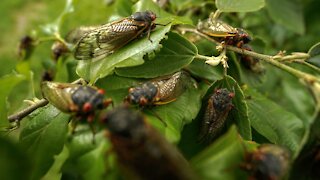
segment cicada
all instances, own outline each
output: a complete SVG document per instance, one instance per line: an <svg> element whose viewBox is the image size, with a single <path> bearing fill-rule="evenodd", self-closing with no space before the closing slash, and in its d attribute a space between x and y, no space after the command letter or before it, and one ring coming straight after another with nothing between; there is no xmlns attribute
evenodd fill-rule
<svg viewBox="0 0 320 180"><path fill-rule="evenodd" d="M259 59L254 58L250 56L243 55L239 55L240 61L243 66L247 69L255 73L260 74L266 71L264 67L259 60ZM252 51L252 47L250 45L246 44L245 43L242 47L242 49L249 50L247 51Z"/></svg>
<svg viewBox="0 0 320 180"><path fill-rule="evenodd" d="M227 119L229 113L232 108L233 108L232 99L234 97L234 93L230 92L225 88L221 89L216 89L212 95L208 99L200 130L199 141L201 142L205 142L209 143L211 142L218 136L222 129Z"/></svg>
<svg viewBox="0 0 320 180"><path fill-rule="evenodd" d="M216 20L212 21L211 19L207 19L209 20L201 21L199 22L197 26L197 30L209 36L214 37L221 37L225 38L226 37L230 37L234 36L238 33L237 29L220 20Z"/></svg>
<svg viewBox="0 0 320 180"><path fill-rule="evenodd" d="M94 120L95 111L100 110L106 107L112 103L112 99L104 99L104 91L95 87L87 86L76 84L63 83L44 81L41 85L42 93L44 98L48 100L52 105L63 112L70 113L77 119L86 119L90 123Z"/></svg>
<svg viewBox="0 0 320 180"><path fill-rule="evenodd" d="M107 136L112 144L112 149L116 154L118 162L123 166L122 170L128 170L125 174L134 175L134 177L128 177L128 179L168 179L183 180L196 179L194 174L188 163L177 149L172 145L155 129L148 123L140 113L131 110L127 107L120 107L110 111L109 111L103 120L108 131Z"/></svg>
<svg viewBox="0 0 320 180"><path fill-rule="evenodd" d="M237 46L237 47L241 48L243 44L245 44L249 43L252 39L248 33L244 30L240 28L235 28L224 22L219 20L214 20L208 19L208 20L201 22L199 22L197 26L197 30L209 36L214 38L215 40L220 42L224 41L227 45Z"/></svg>
<svg viewBox="0 0 320 180"><path fill-rule="evenodd" d="M199 22L198 25L197 30L211 37L217 41L222 42L226 45L234 46L240 48L247 50L252 51L252 47L247 44L252 41L252 39L250 35L243 29L239 28L235 28L219 20L213 20L209 19L203 22ZM264 72L264 68L258 59L253 58L249 56L244 55L240 55L239 59L241 64L246 68L250 70L255 73L260 73Z"/></svg>
<svg viewBox="0 0 320 180"><path fill-rule="evenodd" d="M285 148L281 147L277 145L269 144L263 144L258 147L258 149L250 153L247 153L245 157L245 161L241 166L244 170L248 171L250 175L250 179L255 180L279 180L283 179L289 167L290 155L289 151Z"/></svg>
<svg viewBox="0 0 320 180"><path fill-rule="evenodd" d="M131 104L136 104L142 106L158 105L165 104L175 101L177 97L181 95L185 91L192 81L192 79L189 74L183 71L179 71L170 76L166 76L154 79L150 81L144 83L136 87L129 88L129 94L125 100Z"/></svg>
<svg viewBox="0 0 320 180"><path fill-rule="evenodd" d="M145 34L147 34L149 41L150 39L150 33L156 26L155 22L156 18L156 14L150 11L143 12L137 12L130 16L120 20L116 21L97 27L92 27L83 30L84 34L76 44L74 51L74 55L75 59L79 60L98 59L107 56L136 38Z"/></svg>

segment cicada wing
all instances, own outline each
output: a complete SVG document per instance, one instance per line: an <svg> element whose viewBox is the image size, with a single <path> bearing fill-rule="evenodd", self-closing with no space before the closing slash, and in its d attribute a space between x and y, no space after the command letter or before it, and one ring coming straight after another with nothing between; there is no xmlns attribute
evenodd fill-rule
<svg viewBox="0 0 320 180"><path fill-rule="evenodd" d="M199 143L200 142L206 142L208 137L209 137L210 131L210 127L212 123L212 120L216 118L217 114L215 108L214 109L213 99L210 98L207 103L207 104L201 124L200 129L199 135L198 138Z"/></svg>
<svg viewBox="0 0 320 180"><path fill-rule="evenodd" d="M141 26L140 24L135 22L131 20L124 19L119 21L111 23L104 25L85 34L76 45L75 51L74 55L76 59L81 60L86 60L90 59L97 58L111 54L115 50L123 46L141 34L146 27Z"/></svg>
<svg viewBox="0 0 320 180"><path fill-rule="evenodd" d="M60 110L64 112L70 112L70 108L73 104L71 97L72 92L80 85L61 83L57 83L46 81L44 82L42 82L41 87L42 93L44 98L48 100L51 104Z"/></svg>
<svg viewBox="0 0 320 180"><path fill-rule="evenodd" d="M90 32L98 28L98 26L83 26L72 30L67 34L65 38L66 42L70 43L75 44L86 34L89 32Z"/></svg>

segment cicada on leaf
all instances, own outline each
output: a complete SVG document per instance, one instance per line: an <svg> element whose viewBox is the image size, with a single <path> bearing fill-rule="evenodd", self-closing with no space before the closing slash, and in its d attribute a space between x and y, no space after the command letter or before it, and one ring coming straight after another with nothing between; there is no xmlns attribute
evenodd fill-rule
<svg viewBox="0 0 320 180"><path fill-rule="evenodd" d="M192 79L188 73L183 71L179 71L169 76L160 77L144 83L136 87L129 88L129 94L125 100L131 104L136 104L141 106L160 105L169 103L174 101L185 91L192 81Z"/></svg>
<svg viewBox="0 0 320 180"><path fill-rule="evenodd" d="M256 180L279 180L283 179L288 170L290 159L290 155L289 151L285 148L277 145L271 144L262 144L254 151L246 154L245 158L245 162L241 164L242 169L246 170L250 175L249 179Z"/></svg>
<svg viewBox="0 0 320 180"><path fill-rule="evenodd" d="M165 179L186 180L197 179L188 163L177 149L172 145L155 129L149 124L140 113L131 110L127 107L119 107L107 113L104 119L102 119L108 131L107 135L112 145L112 149L116 154L118 162L123 166L122 170L128 171L125 174L134 176L127 179Z"/></svg>
<svg viewBox="0 0 320 180"><path fill-rule="evenodd" d="M199 141L209 143L213 141L220 133L227 119L229 113L232 108L233 108L232 99L234 97L234 93L230 92L225 88L221 89L216 89L212 95L208 99L206 107L201 126L200 130Z"/></svg>
<svg viewBox="0 0 320 180"><path fill-rule="evenodd" d="M69 113L73 115L77 120L86 119L90 124L93 120L96 111L103 109L113 102L111 99L104 99L104 91L95 87L87 86L76 84L64 83L44 81L41 85L42 93L44 98L48 100L52 105L63 112Z"/></svg>
<svg viewBox="0 0 320 180"><path fill-rule="evenodd" d="M112 22L101 26L96 27L82 28L82 32L83 34L75 45L74 54L75 59L80 60L99 59L104 57L112 53L116 50L122 47L131 41L135 39L140 36L147 34L150 41L150 33L156 26L155 22L156 18L156 14L150 11L143 12L137 12L130 16L117 21ZM72 36L72 34L69 35Z"/></svg>

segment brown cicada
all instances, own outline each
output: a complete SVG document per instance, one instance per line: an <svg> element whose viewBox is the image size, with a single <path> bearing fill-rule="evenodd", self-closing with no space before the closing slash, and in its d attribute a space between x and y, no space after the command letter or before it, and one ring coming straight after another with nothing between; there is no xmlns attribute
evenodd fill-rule
<svg viewBox="0 0 320 180"><path fill-rule="evenodd" d="M82 33L84 34L78 41L75 46L74 55L75 59L80 60L85 60L99 58L106 56L112 53L116 50L122 47L131 41L140 36L147 34L149 41L150 39L150 31L156 27L156 25L154 22L156 18L156 14L150 11L143 12L137 12L130 16L126 18L116 21L97 27L82 28Z"/></svg>
<svg viewBox="0 0 320 180"><path fill-rule="evenodd" d="M119 107L107 113L107 114L103 120L108 131L107 136L112 144L112 149L116 154L118 162L122 165L122 170L126 170L126 174L134 176L127 179L152 179L161 180L168 179L183 180L196 179L188 163L177 149L164 138L158 131L148 124L140 113L131 110L125 107Z"/></svg>
<svg viewBox="0 0 320 180"><path fill-rule="evenodd" d="M185 91L192 80L192 79L185 71L177 72L170 76L166 76L155 79L144 83L138 86L129 89L129 94L125 100L131 104L136 104L140 106L160 105L169 103L173 101Z"/></svg>
<svg viewBox="0 0 320 180"><path fill-rule="evenodd" d="M76 84L63 83L44 81L41 85L42 93L44 98L48 100L52 105L63 112L69 113L73 115L76 120L86 119L90 123L90 127L94 118L95 112L102 109L106 107L113 102L111 99L104 99L104 91L95 87L87 86ZM74 129L76 125L76 121L74 127Z"/></svg>
<svg viewBox="0 0 320 180"><path fill-rule="evenodd" d="M288 170L290 158L290 154L287 149L284 148L273 144L265 144L261 145L254 151L246 154L245 158L245 162L241 164L242 169L246 170L250 175L249 179L256 180L279 180L283 179Z"/></svg>
<svg viewBox="0 0 320 180"><path fill-rule="evenodd" d="M227 45L234 46L250 51L252 51L252 47L247 44L252 41L252 39L250 35L244 30L240 28L235 28L229 25L222 21L218 20L214 20L208 19L208 20L201 22L198 23L197 30L211 37L217 41L219 42L223 42ZM260 60L245 55L239 55L240 63L246 68L256 73L260 73L264 72L264 69L262 65L259 61Z"/></svg>
<svg viewBox="0 0 320 180"><path fill-rule="evenodd" d="M231 109L233 108L232 99L234 97L234 93L228 91L228 90L224 88L222 89L216 89L212 95L208 99L206 107L205 112L200 130L199 141L201 142L205 142L209 143L211 142L218 136L222 129L227 119L227 117Z"/></svg>

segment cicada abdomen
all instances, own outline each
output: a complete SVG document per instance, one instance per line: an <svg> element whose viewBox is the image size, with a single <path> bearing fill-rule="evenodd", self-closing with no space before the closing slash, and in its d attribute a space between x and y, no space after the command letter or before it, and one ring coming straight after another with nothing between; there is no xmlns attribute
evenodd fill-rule
<svg viewBox="0 0 320 180"><path fill-rule="evenodd" d="M169 103L173 101L183 93L192 82L192 78L186 72L182 71L181 72L177 72L170 76L166 76L155 79L142 84L140 86L134 87L129 89L129 94L126 98L126 102L127 101L132 104L136 104L141 106L156 105L165 104Z"/></svg>
<svg viewBox="0 0 320 180"><path fill-rule="evenodd" d="M104 91L100 89L94 87L81 85L77 84L61 83L55 82L43 81L41 87L43 96L54 106L63 112L70 113L79 118L87 118L90 122L93 118L94 114L96 110L100 110L104 108L113 102L109 99L104 99Z"/></svg>
<svg viewBox="0 0 320 180"><path fill-rule="evenodd" d="M103 25L92 29L85 33L76 44L74 54L75 59L80 60L99 59L108 55L112 53L116 50L122 47L128 43L141 35L148 34L148 39L150 36L150 31L156 27L156 25L154 22L156 18L156 14L150 11L143 12L137 12L130 16L126 18Z"/></svg>
<svg viewBox="0 0 320 180"><path fill-rule="evenodd" d="M169 179L184 180L195 179L193 172L188 163L177 149L171 144L155 129L146 122L141 114L133 111L125 107L120 107L107 113L106 118L102 120L105 124L108 131L108 137L112 145L112 149L116 154L118 162L122 165L123 169L130 172L125 174L135 175L129 178L146 179Z"/></svg>
<svg viewBox="0 0 320 180"><path fill-rule="evenodd" d="M259 146L257 150L246 154L245 158L245 162L241 164L242 169L246 170L250 175L250 179L255 180L279 180L283 179L288 170L290 159L290 154L288 150L283 147L277 145L271 144L264 144Z"/></svg>
<svg viewBox="0 0 320 180"><path fill-rule="evenodd" d="M199 141L201 142L205 142L209 143L213 141L220 133L225 123L229 113L232 108L233 108L232 99L234 97L234 93L229 92L227 89L223 88L224 89L219 89L215 90L213 94L208 99L206 107L201 126L200 130Z"/></svg>

